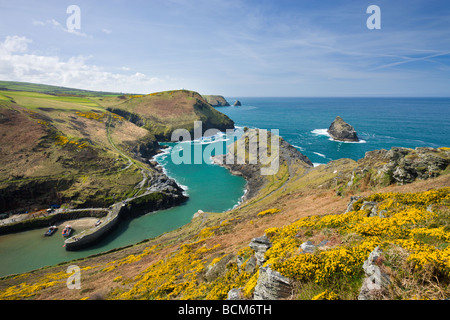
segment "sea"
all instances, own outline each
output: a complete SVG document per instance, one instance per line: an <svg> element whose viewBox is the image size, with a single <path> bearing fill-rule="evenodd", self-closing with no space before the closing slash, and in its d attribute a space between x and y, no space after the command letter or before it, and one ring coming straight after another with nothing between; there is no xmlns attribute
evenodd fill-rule
<svg viewBox="0 0 450 320"><path fill-rule="evenodd" d="M217 107L216 109L227 115L235 122L237 129L229 134L219 133L211 137L204 137L191 141L176 143L166 143L167 150L154 158L163 168L167 175L175 179L184 189L190 200L174 208L152 212L136 218L122 221L118 227L105 238L94 246L84 250L73 252L66 251L63 247L64 239L59 231L50 237L44 237L45 228L0 236L0 276L19 273L80 258L140 242L178 228L190 222L194 214L199 210L206 212L221 212L229 210L239 204L246 191L246 181L241 177L231 175L227 169L213 164L210 156L219 153L242 134L244 127L278 130L279 135L308 157L316 166L341 158L361 159L368 151L395 147L450 147L450 98L278 98L226 97L230 104L239 99L241 106ZM327 133L327 129L337 115L356 129L360 141L355 143L334 141ZM201 150L202 160L196 162L194 158L195 150ZM183 157L190 151L190 156ZM181 158L187 160L179 163Z"/></svg>
<svg viewBox="0 0 450 320"><path fill-rule="evenodd" d="M393 147L405 147L409 148L424 147L450 147L450 98L264 98L226 97L231 104L238 99L243 106L216 107L222 112L234 120L237 126L246 126L270 130L277 129L282 137L306 156L316 165L324 164L332 160L347 158L357 160L364 157L366 152L379 149L389 149ZM345 121L354 127L360 140L359 142L341 142L335 141L327 134L327 130L336 117L340 116Z"/></svg>

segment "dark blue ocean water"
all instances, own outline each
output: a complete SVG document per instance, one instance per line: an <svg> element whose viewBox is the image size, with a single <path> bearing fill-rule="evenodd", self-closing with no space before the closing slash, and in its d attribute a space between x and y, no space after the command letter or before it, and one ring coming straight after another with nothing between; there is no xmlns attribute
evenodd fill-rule
<svg viewBox="0 0 450 320"><path fill-rule="evenodd" d="M411 148L420 147L450 147L450 98L247 98L227 97L230 103L237 99L241 101L242 107L216 107L219 111L223 112L235 121L236 125L254 127L265 129L279 129L280 136L296 147L314 163L321 164L341 158L349 158L357 160L365 156L365 152L378 149L389 149L394 146ZM338 115L354 127L362 141L358 143L348 143L333 141L326 134L326 130Z"/></svg>

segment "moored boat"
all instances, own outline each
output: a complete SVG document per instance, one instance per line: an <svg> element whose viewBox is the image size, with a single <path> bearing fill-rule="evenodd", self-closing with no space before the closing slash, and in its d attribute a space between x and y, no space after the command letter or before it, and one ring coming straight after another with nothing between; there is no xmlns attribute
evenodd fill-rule
<svg viewBox="0 0 450 320"><path fill-rule="evenodd" d="M70 225L66 225L62 232L62 235L65 237L71 236L70 235L72 231L72 227Z"/></svg>
<svg viewBox="0 0 450 320"><path fill-rule="evenodd" d="M44 233L45 236L49 236L53 235L53 234L57 229L57 227L55 226L50 226L48 230Z"/></svg>

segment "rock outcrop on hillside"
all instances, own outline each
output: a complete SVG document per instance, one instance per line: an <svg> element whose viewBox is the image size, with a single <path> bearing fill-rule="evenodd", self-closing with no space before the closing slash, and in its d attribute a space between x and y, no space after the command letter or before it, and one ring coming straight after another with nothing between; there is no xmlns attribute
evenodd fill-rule
<svg viewBox="0 0 450 320"><path fill-rule="evenodd" d="M355 142L359 141L359 139L355 130L351 125L347 123L339 116L337 116L330 126L328 130L327 131L334 140L351 142Z"/></svg>
<svg viewBox="0 0 450 320"><path fill-rule="evenodd" d="M254 300L276 300L288 297L292 294L292 287L290 279L282 275L278 272L271 269L269 265L265 267L260 267L258 280L254 292Z"/></svg>
<svg viewBox="0 0 450 320"><path fill-rule="evenodd" d="M272 245L269 239L264 235L265 236L255 238L250 242L249 247L254 250L257 263L261 267L265 261L265 253Z"/></svg>
<svg viewBox="0 0 450 320"><path fill-rule="evenodd" d="M363 176L370 176L370 180L374 183L378 183L387 184L396 183L401 185L410 183L416 180L424 180L441 175L447 168L450 164L450 151L444 148L440 149L421 147L415 149L396 147L389 150L384 149L367 152L364 158L359 160L356 167L353 172L353 177L349 183L353 181L358 180Z"/></svg>
<svg viewBox="0 0 450 320"><path fill-rule="evenodd" d="M390 283L390 279L388 275L381 270L380 266L381 262L382 250L377 246L369 255L368 259L364 262L363 267L366 277L363 282L358 299L359 300L377 300L377 296L383 293L386 289Z"/></svg>

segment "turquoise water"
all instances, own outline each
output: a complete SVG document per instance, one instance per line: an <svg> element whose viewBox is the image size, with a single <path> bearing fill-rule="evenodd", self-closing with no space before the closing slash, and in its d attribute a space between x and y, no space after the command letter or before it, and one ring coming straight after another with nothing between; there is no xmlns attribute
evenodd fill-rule
<svg viewBox="0 0 450 320"><path fill-rule="evenodd" d="M50 237L42 236L46 229L39 229L8 235L0 236L0 276L28 271L48 265L52 265L135 243L151 238L180 227L190 222L194 213L200 210L207 212L222 212L232 208L239 203L244 193L246 182L242 177L232 176L227 169L211 164L209 156L200 164L186 164L174 165L171 154L167 153L155 158L165 169L170 177L174 178L186 188L189 200L180 206L152 213L129 220L122 221L116 229L104 239L93 247L78 252L68 252L62 246L64 240L59 231ZM217 140L209 140L190 143L167 144L172 148L185 150L199 148L203 151L215 146L220 150L225 143L229 145L240 133L236 131L236 135L219 136Z"/></svg>
<svg viewBox="0 0 450 320"><path fill-rule="evenodd" d="M365 152L380 149L389 149L394 146L411 148L420 147L450 147L450 98L259 98L231 97L227 101L241 100L242 107L218 107L217 110L221 111L235 121L236 125L254 127L266 129L278 129L281 136L304 154L315 164L322 164L332 160L343 158L350 158L356 160L364 157ZM355 128L362 143L348 143L332 141L326 134L326 130L338 115Z"/></svg>

